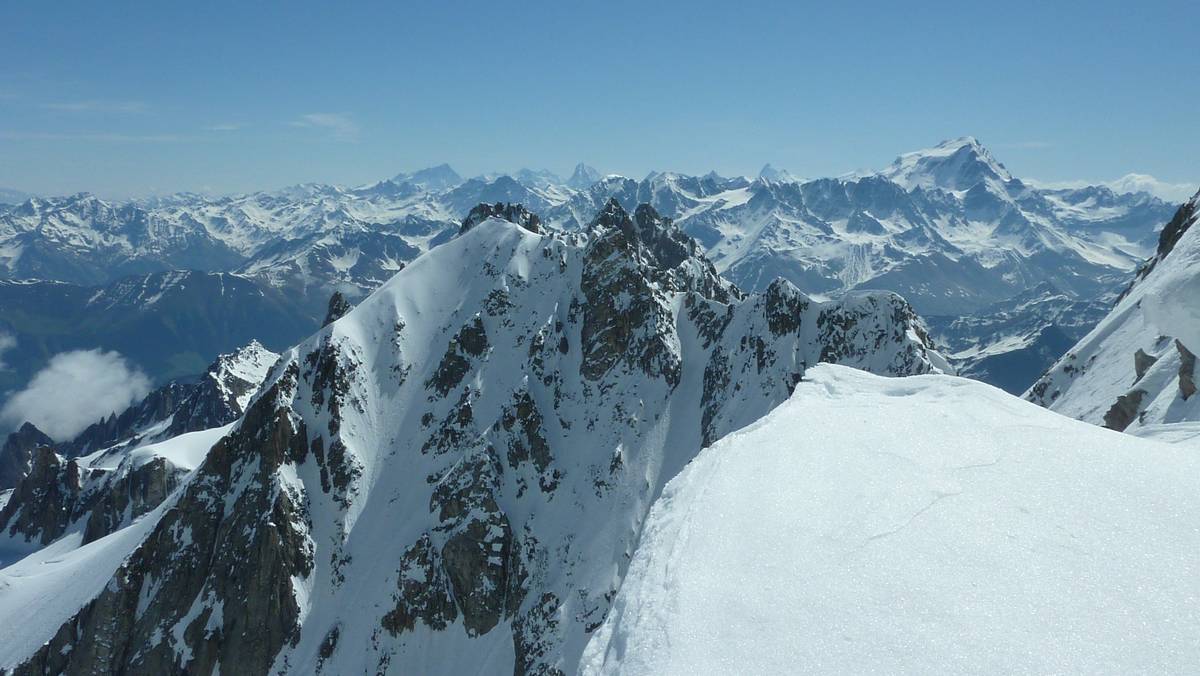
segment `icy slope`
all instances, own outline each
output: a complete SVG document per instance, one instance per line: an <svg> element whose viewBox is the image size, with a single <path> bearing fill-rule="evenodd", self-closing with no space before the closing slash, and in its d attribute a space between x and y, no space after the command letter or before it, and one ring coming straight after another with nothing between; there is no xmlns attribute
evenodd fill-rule
<svg viewBox="0 0 1200 676"><path fill-rule="evenodd" d="M1198 218L1200 192L1188 202L1164 228L1156 255L1139 271L1137 279L1109 314L1043 375L1024 396L1030 400L1068 416L1120 430L1136 430L1140 426L1200 420L1200 397L1195 397L1195 352L1200 349L1200 315L1196 301L1200 288L1200 231L1193 227Z"/></svg>
<svg viewBox="0 0 1200 676"><path fill-rule="evenodd" d="M73 616L54 605L24 605L20 610L58 619L55 631L30 630L2 664L23 670L76 673L92 670L215 673L505 673L574 672L587 639L608 610L637 541L646 512L663 485L708 443L752 422L786 399L806 366L828 360L896 375L929 372L943 365L910 307L893 294L860 294L841 302L817 303L783 281L749 296L718 276L695 243L646 205L629 215L614 200L579 235L537 231L495 218L464 224L462 235L420 257L354 309L281 357L242 420L217 443L165 507L137 522L158 521L145 534L127 541L127 557L100 592Z"/></svg>
<svg viewBox="0 0 1200 676"><path fill-rule="evenodd" d="M584 652L584 674L853 673L1189 673L1200 663L1200 529L1200 457L1192 451L1105 431L1046 411L985 385L944 375L886 379L840 367L825 364L812 369L789 400L760 421L705 450L667 486L648 517L643 536L611 612Z"/></svg>

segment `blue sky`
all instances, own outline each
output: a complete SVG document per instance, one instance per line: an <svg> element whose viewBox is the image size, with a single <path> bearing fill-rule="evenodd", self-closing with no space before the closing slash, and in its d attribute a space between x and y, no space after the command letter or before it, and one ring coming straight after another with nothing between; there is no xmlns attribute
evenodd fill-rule
<svg viewBox="0 0 1200 676"><path fill-rule="evenodd" d="M911 3L725 2L97 3L6 3L0 15L0 186L42 193L93 192L117 197L180 190L243 191L311 181L357 184L444 161L466 174L531 166L567 172L578 161L639 178L651 169L753 175L765 161L809 177L884 166L899 153L965 134L975 135L1017 175L1051 181L1112 179L1134 171L1181 183L1200 181L1200 89L1194 86L1200 59L1195 33L1200 7L1195 2Z"/></svg>

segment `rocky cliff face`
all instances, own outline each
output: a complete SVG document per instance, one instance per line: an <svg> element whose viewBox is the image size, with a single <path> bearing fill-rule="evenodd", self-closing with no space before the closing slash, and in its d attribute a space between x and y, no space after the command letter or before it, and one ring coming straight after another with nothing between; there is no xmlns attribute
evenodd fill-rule
<svg viewBox="0 0 1200 676"><path fill-rule="evenodd" d="M571 673L590 634L601 624L622 581L651 501L702 446L756 420L789 396L807 366L825 360L896 375L935 371L944 366L910 306L894 294L861 294L839 302L816 302L781 280L761 294L746 294L718 275L696 243L646 205L630 214L611 200L581 233L564 234L488 216L412 263L359 305L280 358L243 418L215 441L196 468L161 505L105 541L126 543L128 554L96 562L95 590L80 605L31 608L57 620L48 634L31 629L10 641L30 649L0 651L0 662L17 672L243 673ZM74 562L93 555L84 548L65 555Z"/></svg>
<svg viewBox="0 0 1200 676"><path fill-rule="evenodd" d="M40 447L53 445L53 440L43 433L33 424L25 422L17 430L9 434L0 450L0 491L14 487L20 479L30 472L35 451Z"/></svg>

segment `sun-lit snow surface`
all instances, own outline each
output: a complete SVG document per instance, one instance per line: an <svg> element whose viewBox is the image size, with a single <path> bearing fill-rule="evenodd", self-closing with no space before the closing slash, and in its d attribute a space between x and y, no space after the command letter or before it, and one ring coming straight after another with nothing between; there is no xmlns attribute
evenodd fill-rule
<svg viewBox="0 0 1200 676"><path fill-rule="evenodd" d="M1195 374L1194 363L1189 369L1187 353L1200 354L1200 228L1188 228L1167 255L1153 259L1153 267L1091 332L1081 339L1025 394L1026 398L1068 416L1102 425L1120 397L1127 396L1132 417L1126 429L1131 432L1142 426L1200 420L1200 396L1186 396L1181 387L1181 373ZM1195 221L1200 192L1189 203L1193 211L1186 220ZM1140 349L1146 356L1140 376L1135 356Z"/></svg>
<svg viewBox="0 0 1200 676"><path fill-rule="evenodd" d="M667 486L652 510L615 606L584 652L584 674L833 673L1194 673L1200 655L1200 455L1182 448L1122 435L1058 416L985 385L945 375L884 379L842 367L822 365L812 369L789 400L757 423L707 448Z"/></svg>

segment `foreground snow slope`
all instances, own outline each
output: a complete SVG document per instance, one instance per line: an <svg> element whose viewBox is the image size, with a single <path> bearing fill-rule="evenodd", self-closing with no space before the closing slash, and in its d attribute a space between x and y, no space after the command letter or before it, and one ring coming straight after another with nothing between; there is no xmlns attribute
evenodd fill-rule
<svg viewBox="0 0 1200 676"><path fill-rule="evenodd" d="M945 375L886 379L834 365L814 367L789 400L756 423L706 449L669 484L651 510L638 550L611 611L585 651L583 673L661 674L732 673L1185 673L1200 665L1200 458L1186 449L1113 433L1051 413L985 385Z"/></svg>

